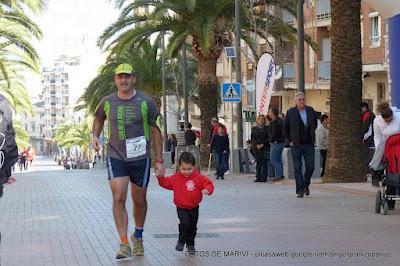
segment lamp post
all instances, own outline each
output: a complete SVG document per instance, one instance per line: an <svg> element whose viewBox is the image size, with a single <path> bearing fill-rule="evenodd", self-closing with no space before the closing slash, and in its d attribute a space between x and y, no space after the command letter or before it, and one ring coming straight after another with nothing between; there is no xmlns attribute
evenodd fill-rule
<svg viewBox="0 0 400 266"><path fill-rule="evenodd" d="M303 13L304 0L298 0L297 11L297 34L298 44L297 42L298 48L298 89L299 91L304 93L305 91L305 83L304 70L304 66L305 62L304 61L304 11Z"/></svg>
<svg viewBox="0 0 400 266"><path fill-rule="evenodd" d="M189 99L187 83L187 68L186 49L186 45L185 42L182 46L182 71L183 83L184 103L184 123L185 129L188 128L188 116L189 118L188 111L188 103Z"/></svg>
<svg viewBox="0 0 400 266"><path fill-rule="evenodd" d="M165 52L165 32L162 32L161 42L162 54L162 81L163 101L163 105L162 103L163 109L163 140L164 152L167 152L168 148L168 138L167 123L166 98L166 78L165 67L166 63Z"/></svg>
<svg viewBox="0 0 400 266"><path fill-rule="evenodd" d="M236 82L241 84L242 82L241 69L241 48L240 15L240 10L241 6L240 5L241 1L239 0L235 0L235 31L236 61ZM237 148L242 150L243 146L243 124L242 105L242 101L240 101L237 105Z"/></svg>

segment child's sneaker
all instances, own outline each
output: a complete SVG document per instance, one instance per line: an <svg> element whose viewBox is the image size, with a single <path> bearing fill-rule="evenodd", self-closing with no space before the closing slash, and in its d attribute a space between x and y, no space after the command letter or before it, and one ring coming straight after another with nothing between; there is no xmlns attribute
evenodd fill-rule
<svg viewBox="0 0 400 266"><path fill-rule="evenodd" d="M176 250L179 251L183 251L184 247L185 244L182 243L178 241L175 247Z"/></svg>
<svg viewBox="0 0 400 266"><path fill-rule="evenodd" d="M131 248L129 244L120 244L120 248L116 256L116 259L123 259L128 258L133 256Z"/></svg>
<svg viewBox="0 0 400 266"><path fill-rule="evenodd" d="M187 250L191 256L194 256L195 254L195 247L191 245L187 245L186 248L187 246Z"/></svg>

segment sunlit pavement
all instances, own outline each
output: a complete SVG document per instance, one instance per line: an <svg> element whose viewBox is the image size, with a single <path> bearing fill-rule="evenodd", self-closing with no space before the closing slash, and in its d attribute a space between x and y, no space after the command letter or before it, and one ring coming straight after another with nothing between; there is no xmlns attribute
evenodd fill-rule
<svg viewBox="0 0 400 266"><path fill-rule="evenodd" d="M144 234L145 256L118 263L115 258L119 240L114 225L111 209L111 195L106 178L106 170L64 170L52 160L42 158L35 161L30 172L14 174L18 181L6 187L4 197L0 199L1 265L191 265L385 265L400 265L400 259L400 210L394 210L387 216L375 214L373 209L374 201L373 193L351 193L351 188L331 189L339 186L313 185L310 198L296 199L292 185L282 184L254 183L249 175L229 176L224 181L215 180L215 194L205 198L201 206L196 245L198 252L193 258L174 250L178 230L176 210L173 204L171 192L160 188L153 176L150 182L148 197L149 209ZM133 227L130 216L130 233ZM129 199L128 208L133 208Z"/></svg>

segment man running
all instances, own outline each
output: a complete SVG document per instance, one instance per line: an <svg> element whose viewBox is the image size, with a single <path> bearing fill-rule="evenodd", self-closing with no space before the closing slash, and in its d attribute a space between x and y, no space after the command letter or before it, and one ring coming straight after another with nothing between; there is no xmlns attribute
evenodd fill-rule
<svg viewBox="0 0 400 266"><path fill-rule="evenodd" d="M108 121L107 133L108 137L107 157L108 177L113 196L113 213L116 227L120 237L120 249L117 254L116 258L121 259L133 256L144 256L144 251L142 234L147 211L146 193L150 175L151 155L151 140L154 144L156 157L155 170L158 175L165 175L162 157L163 139L158 124L159 113L151 98L134 88L136 78L133 68L128 64L121 64L115 70L114 82L118 90L102 99L96 112L93 124L93 147L97 152L100 147L99 137L104 125L104 120ZM125 205L130 180L131 186L131 194L134 205L133 213L135 222L135 231L130 238L133 244L133 253L127 237L128 217Z"/></svg>

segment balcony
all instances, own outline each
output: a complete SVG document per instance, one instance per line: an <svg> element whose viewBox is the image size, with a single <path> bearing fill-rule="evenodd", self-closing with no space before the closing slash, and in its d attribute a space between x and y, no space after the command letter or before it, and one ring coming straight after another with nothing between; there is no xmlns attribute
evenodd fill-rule
<svg viewBox="0 0 400 266"><path fill-rule="evenodd" d="M317 3L317 20L323 20L331 18L331 11L330 0L318 0Z"/></svg>
<svg viewBox="0 0 400 266"><path fill-rule="evenodd" d="M330 0L318 0L317 3L317 15L316 26L319 27L327 27L331 26L331 11Z"/></svg>
<svg viewBox="0 0 400 266"><path fill-rule="evenodd" d="M295 78L295 70L294 63L287 63L283 65L283 72L282 74L284 82L294 82Z"/></svg>
<svg viewBox="0 0 400 266"><path fill-rule="evenodd" d="M327 82L329 82L331 78L331 61L319 61L318 64L318 81Z"/></svg>

